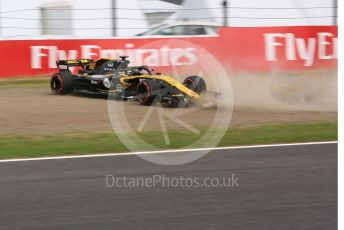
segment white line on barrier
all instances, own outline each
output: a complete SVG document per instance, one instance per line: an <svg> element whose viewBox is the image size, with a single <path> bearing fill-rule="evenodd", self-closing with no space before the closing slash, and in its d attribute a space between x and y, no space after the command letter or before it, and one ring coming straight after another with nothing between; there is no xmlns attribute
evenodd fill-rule
<svg viewBox="0 0 344 230"><path fill-rule="evenodd" d="M221 147L205 148L183 149L162 150L154 151L131 152L115 153L91 154L66 156L46 157L28 158L8 159L0 160L0 163L13 162L34 161L51 160L68 159L91 158L102 157L123 156L134 155L153 154L174 153L178 153L198 151L226 150L239 149L249 149L260 148L279 147L296 146L315 145L338 144L338 141L328 141L326 142L309 142L299 143L277 144L258 145L238 146Z"/></svg>

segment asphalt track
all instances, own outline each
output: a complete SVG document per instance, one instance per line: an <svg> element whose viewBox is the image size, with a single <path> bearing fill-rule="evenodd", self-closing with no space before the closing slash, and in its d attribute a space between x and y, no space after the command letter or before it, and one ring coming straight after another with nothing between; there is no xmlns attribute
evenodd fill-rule
<svg viewBox="0 0 344 230"><path fill-rule="evenodd" d="M337 144L325 144L225 150L215 150L199 160L186 165L176 166L162 166L149 163L134 155L34 161L0 162L0 229L53 229L208 229L273 229L297 229L324 230L337 228ZM106 174L131 177L148 177L154 174L163 174L168 177L227 177L233 174L239 178L238 183L240 187L223 188L194 188L164 188L160 186L151 188L107 188L105 181Z"/></svg>

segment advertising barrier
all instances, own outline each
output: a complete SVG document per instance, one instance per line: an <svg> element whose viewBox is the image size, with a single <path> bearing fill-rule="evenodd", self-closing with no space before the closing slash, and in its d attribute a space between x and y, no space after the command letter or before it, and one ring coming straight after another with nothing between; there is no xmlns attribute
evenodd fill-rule
<svg viewBox="0 0 344 230"><path fill-rule="evenodd" d="M50 39L44 40L40 39L32 40L0 40L1 68L0 77L12 77L48 74L56 71L56 61L60 59L93 58L117 58L121 55L128 55L133 65L147 65L162 70L175 66L192 68L198 61L198 55L201 55L200 49L204 49L220 61L227 71L261 72L274 71L298 71L320 69L337 69L337 26L296 26L294 27L232 27L220 28L218 36L176 37L154 37L146 38L142 37L97 39Z"/></svg>

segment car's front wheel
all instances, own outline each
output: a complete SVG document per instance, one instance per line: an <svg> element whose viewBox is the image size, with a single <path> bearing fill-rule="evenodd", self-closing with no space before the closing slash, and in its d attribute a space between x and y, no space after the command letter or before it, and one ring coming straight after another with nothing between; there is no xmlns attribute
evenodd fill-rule
<svg viewBox="0 0 344 230"><path fill-rule="evenodd" d="M203 78L198 76L190 76L186 78L185 79L183 82L184 85L188 88L199 94L204 93L202 92L206 91L206 84Z"/></svg>

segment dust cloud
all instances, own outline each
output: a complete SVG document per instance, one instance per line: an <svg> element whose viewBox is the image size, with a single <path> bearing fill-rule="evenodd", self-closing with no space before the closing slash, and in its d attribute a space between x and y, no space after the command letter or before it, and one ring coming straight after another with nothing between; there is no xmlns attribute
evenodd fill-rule
<svg viewBox="0 0 344 230"><path fill-rule="evenodd" d="M337 112L337 72L321 71L319 72L284 73L254 74L234 74L230 76L234 99L234 109L246 110L269 111L294 111L327 112Z"/></svg>

